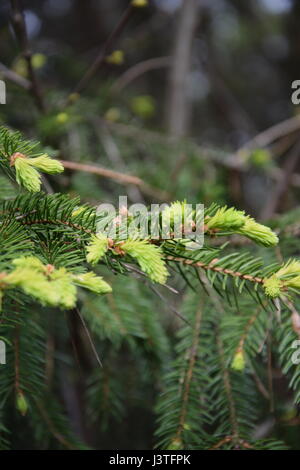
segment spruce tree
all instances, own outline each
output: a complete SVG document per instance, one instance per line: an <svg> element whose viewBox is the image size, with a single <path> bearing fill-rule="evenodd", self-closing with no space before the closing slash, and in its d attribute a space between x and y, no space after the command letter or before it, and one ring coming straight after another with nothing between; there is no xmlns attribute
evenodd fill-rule
<svg viewBox="0 0 300 470"><path fill-rule="evenodd" d="M274 404L276 392L271 385L273 367L280 368L294 397L294 403L299 404L300 366L293 356L299 335L300 318L296 308L300 286L300 261L291 257L279 262L273 254L282 234L284 251L286 238L293 236L284 228L290 222L283 220L275 233L240 210L214 204L204 210L204 245L190 250L188 238L174 238L175 224L182 219L187 202L175 202L163 210L159 219L158 238L144 237L139 224L134 225L136 216L120 210L115 239L98 230L104 215L88 204L81 205L79 198L61 194L46 194L42 189L42 174L56 175L64 170L61 162L49 156L38 143L27 140L18 132L2 127L0 131L1 198L0 213L0 294L1 298L0 337L6 346L6 365L1 365L0 384L0 442L2 448L29 446L37 448L87 448L96 438L83 439L67 417L66 396L77 382L62 376L76 366L69 356L68 337L75 341L81 369L81 391L84 402L85 423L96 435L124 416L129 387L136 388L139 381L145 387L150 384L157 392L157 411L156 447L162 449L285 449L285 444L276 438L262 441L253 434L256 425ZM164 324L151 298L156 285L168 286L175 278L185 291L183 316L179 320L175 358ZM122 353L133 362L131 379L119 368ZM193 211L187 229L192 233L198 213ZM235 250L236 237L249 243ZM165 236L165 218L171 222L169 237ZM124 239L124 229L130 225L136 227ZM25 433L14 434L15 425ZM26 430L30 432L30 444L26 440ZM145 406L142 397L135 396L137 400Z"/></svg>

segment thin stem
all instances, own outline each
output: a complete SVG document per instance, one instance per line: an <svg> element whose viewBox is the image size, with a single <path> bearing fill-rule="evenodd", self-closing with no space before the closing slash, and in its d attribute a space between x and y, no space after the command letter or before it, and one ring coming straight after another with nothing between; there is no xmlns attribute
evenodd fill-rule
<svg viewBox="0 0 300 470"><path fill-rule="evenodd" d="M117 181L117 182L125 185L130 184L134 185L140 188L141 191L150 196L153 196L160 200L168 200L170 196L167 192L163 191L144 182L141 178L131 175L126 174L105 168L89 164L83 164L75 162L63 160L60 160L65 168L77 171L81 171L94 174Z"/></svg>
<svg viewBox="0 0 300 470"><path fill-rule="evenodd" d="M124 12L121 17L119 21L109 36L104 44L101 48L93 63L92 63L78 83L74 88L72 93L80 93L84 89L95 74L100 68L104 65L106 56L108 51L112 46L114 42L122 32L130 18L134 7L130 4ZM70 102L70 97L66 103L69 104Z"/></svg>

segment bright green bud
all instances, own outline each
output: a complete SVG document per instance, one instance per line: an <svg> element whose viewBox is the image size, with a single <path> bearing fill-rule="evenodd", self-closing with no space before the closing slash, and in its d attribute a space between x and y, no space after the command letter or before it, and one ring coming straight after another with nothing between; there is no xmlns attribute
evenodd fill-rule
<svg viewBox="0 0 300 470"><path fill-rule="evenodd" d="M121 116L121 113L119 109L120 108L112 107L110 108L109 108L105 114L105 119L111 122L115 122L119 120Z"/></svg>
<svg viewBox="0 0 300 470"><path fill-rule="evenodd" d="M84 206L81 206L77 207L77 208L73 210L72 215L72 217L75 217L79 215L83 212L85 211L85 207Z"/></svg>
<svg viewBox="0 0 300 470"><path fill-rule="evenodd" d="M124 61L124 52L121 50L114 50L110 55L106 57L106 61L111 64L117 65L121 65Z"/></svg>
<svg viewBox="0 0 300 470"><path fill-rule="evenodd" d="M183 449L183 443L181 439L177 438L176 438L174 439L173 439L167 448L167 450L179 450Z"/></svg>
<svg viewBox="0 0 300 470"><path fill-rule="evenodd" d="M60 124L64 124L68 122L69 121L69 117L68 113L64 112L60 112L62 113L58 113L55 118L56 122Z"/></svg>
<svg viewBox="0 0 300 470"><path fill-rule="evenodd" d="M67 272L65 268L56 269L51 265L45 265L36 257L29 256L16 259L12 263L17 267L4 278L3 282L9 286L21 288L26 294L31 296L40 301L42 305L59 306L66 308L71 308L75 306L76 298L76 288L72 281L72 274Z"/></svg>
<svg viewBox="0 0 300 470"><path fill-rule="evenodd" d="M12 264L17 267L21 268L32 269L36 270L42 273L45 272L46 267L45 266L37 257L31 256L22 256L24 257L17 258L12 261Z"/></svg>
<svg viewBox="0 0 300 470"><path fill-rule="evenodd" d="M243 371L245 368L245 359L244 355L243 350L238 350L235 354L231 364L231 368L238 371Z"/></svg>
<svg viewBox="0 0 300 470"><path fill-rule="evenodd" d="M132 6L137 7L144 7L148 6L148 0L132 0L131 2Z"/></svg>
<svg viewBox="0 0 300 470"><path fill-rule="evenodd" d="M87 247L87 256L86 258L88 262L92 264L96 264L104 255L108 249L109 245L108 242L108 238L104 235L100 233L91 236L91 240L88 246Z"/></svg>
<svg viewBox="0 0 300 470"><path fill-rule="evenodd" d="M139 116L146 119L151 117L155 114L156 108L155 100L149 95L142 95L132 98L131 103L131 108L134 113Z"/></svg>
<svg viewBox="0 0 300 470"><path fill-rule="evenodd" d="M60 173L64 171L64 168L60 161L51 158L47 155L45 154L35 158L30 158L26 160L28 164L38 169L43 172L50 174L55 174Z"/></svg>
<svg viewBox="0 0 300 470"><path fill-rule="evenodd" d="M74 307L76 303L76 288L72 281L72 277L71 273L67 272L65 268L60 268L53 271L53 272L50 276L51 280L49 288L54 290L57 294L59 298L58 305L64 308L70 309Z"/></svg>
<svg viewBox="0 0 300 470"><path fill-rule="evenodd" d="M162 253L160 247L151 244L146 240L129 240L129 239L120 245L120 249L132 257L136 259L140 266L142 270L148 275L150 279L157 283L164 284L166 281L168 274L165 262L162 258Z"/></svg>
<svg viewBox="0 0 300 470"><path fill-rule="evenodd" d="M225 206L218 209L212 217L205 219L205 224L209 230L213 229L230 230L235 230L243 226L245 222L246 218L244 211L239 211L234 208L228 208Z"/></svg>
<svg viewBox="0 0 300 470"><path fill-rule="evenodd" d="M296 289L300 289L300 275L297 276L292 278L284 281L284 284L289 287L295 288Z"/></svg>
<svg viewBox="0 0 300 470"><path fill-rule="evenodd" d="M45 64L47 60L47 58L44 54L40 53L36 53L32 55L31 61L33 68L37 69L42 68Z"/></svg>
<svg viewBox="0 0 300 470"><path fill-rule="evenodd" d="M68 98L68 100L70 103L74 103L80 98L80 94L75 92L76 93L71 93ZM65 114L67 114L66 112Z"/></svg>
<svg viewBox="0 0 300 470"><path fill-rule="evenodd" d="M104 294L112 292L112 288L111 287L108 283L104 281L102 277L98 276L93 272L88 272L86 273L77 275L73 275L73 281L76 285L87 288L93 292L100 294Z"/></svg>
<svg viewBox="0 0 300 470"><path fill-rule="evenodd" d="M41 184L41 180L39 172L28 164L28 159L20 157L15 159L14 165L16 170L16 180L20 185L24 187L29 191L34 192L39 192Z"/></svg>
<svg viewBox="0 0 300 470"><path fill-rule="evenodd" d="M184 210L185 202L175 201L177 202L173 202L170 206L168 206L163 210L162 215L162 224L167 223L170 221L171 224L176 223L181 223L183 222L184 214Z"/></svg>
<svg viewBox="0 0 300 470"><path fill-rule="evenodd" d="M28 410L28 404L26 399L22 391L19 391L17 395L16 404L16 406L18 410L21 414L23 416L25 416Z"/></svg>
<svg viewBox="0 0 300 470"><path fill-rule="evenodd" d="M22 57L19 57L14 63L12 68L17 74L22 76L23 77L28 77L28 68L26 59Z"/></svg>
<svg viewBox="0 0 300 470"><path fill-rule="evenodd" d="M278 238L276 234L268 227L264 225L258 223L251 217L247 216L244 225L237 230L236 232L249 238L255 242L264 246L273 246L278 244Z"/></svg>
<svg viewBox="0 0 300 470"><path fill-rule="evenodd" d="M290 260L284 265L275 273L276 277L281 278L288 276L297 275L295 276L300 275L300 262L296 260Z"/></svg>
<svg viewBox="0 0 300 470"><path fill-rule="evenodd" d="M45 154L35 158L27 158L23 153L17 152L11 156L10 161L10 165L15 167L16 173L16 179L18 183L23 186L27 189L32 192L37 192L40 190L41 182L41 178L39 173L36 168L42 171L47 173L52 174L60 173L64 169L62 165L59 161L52 159Z"/></svg>
<svg viewBox="0 0 300 470"><path fill-rule="evenodd" d="M259 167L264 167L268 165L272 160L271 154L269 150L265 149L256 149L251 153L250 158L250 160L253 165Z"/></svg>
<svg viewBox="0 0 300 470"><path fill-rule="evenodd" d="M5 277L4 281L8 286L21 288L26 294L33 297L38 300L44 305L51 305L53 306L58 305L59 299L58 292L54 290L51 286L45 275L33 269L24 267L18 267Z"/></svg>
<svg viewBox="0 0 300 470"><path fill-rule="evenodd" d="M275 276L277 275L273 275L272 277L263 280L263 285L266 295L272 298L276 298L276 297L280 296L281 292L282 284L280 280Z"/></svg>

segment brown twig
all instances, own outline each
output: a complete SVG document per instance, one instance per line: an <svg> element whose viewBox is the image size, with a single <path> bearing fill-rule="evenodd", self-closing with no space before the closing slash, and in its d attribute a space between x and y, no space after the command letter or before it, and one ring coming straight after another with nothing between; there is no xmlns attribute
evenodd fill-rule
<svg viewBox="0 0 300 470"><path fill-rule="evenodd" d="M232 441L232 436L226 436L226 437L222 439L215 444L210 448L208 449L211 450L216 450L221 447L225 444L226 444Z"/></svg>
<svg viewBox="0 0 300 470"><path fill-rule="evenodd" d="M42 404L37 400L36 401L37 408L38 408L42 418L43 418L49 429L54 438L64 446L69 449L75 450L76 449L75 445L74 445L67 440L60 432L58 432L54 424L51 420L46 410Z"/></svg>
<svg viewBox="0 0 300 470"><path fill-rule="evenodd" d="M263 219L268 219L272 217L276 211L280 203L289 187L293 173L296 167L300 157L300 139L296 144L291 150L285 162L281 176L273 192L270 196L262 212L261 217Z"/></svg>
<svg viewBox="0 0 300 470"><path fill-rule="evenodd" d="M245 144L235 153L237 154L246 149L251 149L261 147L265 147L274 141L278 139L296 131L300 130L300 116L296 115L273 126L258 134L252 139Z"/></svg>
<svg viewBox="0 0 300 470"><path fill-rule="evenodd" d="M164 57L160 57L148 59L137 64L133 66L127 70L116 80L111 89L112 94L113 93L119 92L127 86L133 81L142 75L149 71L161 68L169 67L171 65L172 61L170 56L166 56Z"/></svg>
<svg viewBox="0 0 300 470"><path fill-rule="evenodd" d="M112 179L120 183L125 185L132 184L140 188L142 192L148 195L164 201L170 199L170 195L164 191L153 187L144 182L141 178L131 175L129 175L93 165L89 164L84 164L70 161L60 160L65 168L78 171L82 171L99 175L107 178Z"/></svg>
<svg viewBox="0 0 300 470"><path fill-rule="evenodd" d="M38 108L41 112L45 112L45 106L42 95L39 83L36 76L32 63L32 53L30 49L24 16L22 9L20 0L11 0L12 14L12 22L15 33L20 45L22 55L26 61L27 65L28 73L30 81L30 87L29 89L33 96L36 104Z"/></svg>
<svg viewBox="0 0 300 470"><path fill-rule="evenodd" d="M8 80L25 89L26 90L30 90L31 86L31 85L30 81L25 78L24 78L8 68L4 65L5 64L0 63L0 76Z"/></svg>
<svg viewBox="0 0 300 470"><path fill-rule="evenodd" d="M180 257L176 257L170 255L165 258L167 261L180 262L180 263L194 267L198 267L206 270L210 270L221 273L221 274L225 274L255 283L259 284L263 284L264 281L263 278L251 276L246 274L219 266L214 266L218 262L217 258L208 264L202 262L184 258Z"/></svg>

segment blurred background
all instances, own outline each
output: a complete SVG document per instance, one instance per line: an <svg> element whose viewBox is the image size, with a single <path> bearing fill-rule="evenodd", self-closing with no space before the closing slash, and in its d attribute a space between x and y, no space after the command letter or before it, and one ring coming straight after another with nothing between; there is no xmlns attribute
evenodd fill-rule
<svg viewBox="0 0 300 470"><path fill-rule="evenodd" d="M39 0L23 2L28 37L33 56L33 64L47 111L42 113L36 108L34 99L19 86L7 80L7 105L0 108L1 118L9 124L31 134L64 154L64 158L77 162L89 161L114 170L138 176L149 184L170 194L156 194L156 199L186 198L194 202L227 201L243 207L256 216L267 218L295 203L299 179L291 177L278 198L281 173L277 169L285 167L285 162L298 137L298 120L256 141L257 134L298 114L298 107L291 102L292 82L298 78L298 62L300 43L298 23L300 2L289 0L253 0L249 1L221 0L206 1L152 0L147 8L136 8L107 51L107 56L114 52L90 78L78 96L74 94L74 104L65 106L68 95L74 91L87 69L94 61L128 5L128 1ZM0 51L2 64L23 77L26 73L22 48L7 23L9 18L9 1L1 1L1 34ZM91 174L73 173L61 181L67 188L69 184L85 198L92 196L95 200L112 200L115 192L124 193L124 189ZM147 192L131 188L131 199L149 199ZM286 191L290 183L294 191Z"/></svg>
<svg viewBox="0 0 300 470"><path fill-rule="evenodd" d="M292 102L292 82L300 78L300 1L293 0L149 0L148 6L132 8L127 0L36 0L22 1L27 37L12 26L10 1L2 0L0 6L0 77L5 81L7 90L6 105L0 105L0 121L21 131L28 137L40 140L49 153L65 161L66 170L63 176L49 178L45 185L47 192L59 191L81 196L83 203L118 202L118 195L128 195L129 202L166 202L178 199L208 205L213 202L239 207L261 220L274 219L292 209L297 209L300 184L299 157L300 120L299 107ZM113 435L103 432L100 439L102 448L143 448L152 446L154 419L152 407L159 380L153 385L158 361L170 354L168 343L178 322L159 297L149 300L149 292L132 281L123 281L117 301L123 309L134 298L136 311L150 309L165 317L167 336L154 349L144 329L135 346L145 352L137 365L128 345L124 346L119 324L112 326L110 341L116 336L120 343L118 353L104 348L110 360L109 365L117 374L112 374L113 405L108 418ZM73 396L68 412L76 432L88 442L92 440L81 415L81 409ZM26 63L30 54L33 72L28 74ZM85 308L90 311L98 308L94 299ZM92 389L92 401L104 391ZM114 421L121 413L123 417L121 426ZM70 393L70 385L65 384L64 395ZM139 422L131 432L132 419ZM141 378L142 384L136 384L136 374ZM26 446L16 438L16 446ZM143 297L135 289L144 289Z"/></svg>

